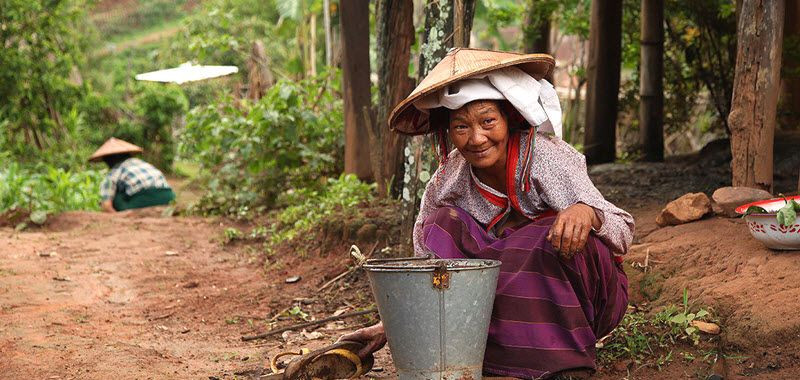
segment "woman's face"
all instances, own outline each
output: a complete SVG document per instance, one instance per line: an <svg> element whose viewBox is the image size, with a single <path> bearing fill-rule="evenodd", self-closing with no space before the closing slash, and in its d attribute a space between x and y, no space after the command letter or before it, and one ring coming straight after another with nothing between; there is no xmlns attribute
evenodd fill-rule
<svg viewBox="0 0 800 380"><path fill-rule="evenodd" d="M506 117L501 111L499 103L489 100L479 100L467 104L459 109L450 111L448 132L450 140L458 150L473 167L480 169L495 168L505 170L509 131Z"/></svg>

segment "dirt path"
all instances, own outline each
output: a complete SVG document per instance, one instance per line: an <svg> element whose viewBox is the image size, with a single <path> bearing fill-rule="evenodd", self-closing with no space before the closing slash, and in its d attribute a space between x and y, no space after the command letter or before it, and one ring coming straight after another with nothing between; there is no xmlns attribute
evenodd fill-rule
<svg viewBox="0 0 800 380"><path fill-rule="evenodd" d="M76 212L60 215L44 230L18 233L9 228L0 229L0 355L0 371L5 379L29 378L44 379L104 379L223 378L260 371L270 350L279 350L286 341L280 338L262 345L240 342L240 335L268 329L260 318L274 315L299 295L313 293L314 284L309 281L288 285L282 281L291 272L275 264L266 277L254 250L244 247L223 247L220 243L223 227L215 221L192 218L161 218L157 212L122 215ZM328 269L318 257L296 264L290 260L280 265L314 275L315 271ZM338 336L342 324L335 324L317 340L306 345L320 345Z"/></svg>

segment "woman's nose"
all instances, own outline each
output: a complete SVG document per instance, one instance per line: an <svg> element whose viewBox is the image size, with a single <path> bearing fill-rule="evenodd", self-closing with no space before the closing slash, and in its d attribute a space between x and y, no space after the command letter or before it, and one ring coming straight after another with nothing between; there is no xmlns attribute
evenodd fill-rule
<svg viewBox="0 0 800 380"><path fill-rule="evenodd" d="M471 128L469 139L469 144L473 146L477 146L481 145L487 141L487 138L483 132L482 128Z"/></svg>

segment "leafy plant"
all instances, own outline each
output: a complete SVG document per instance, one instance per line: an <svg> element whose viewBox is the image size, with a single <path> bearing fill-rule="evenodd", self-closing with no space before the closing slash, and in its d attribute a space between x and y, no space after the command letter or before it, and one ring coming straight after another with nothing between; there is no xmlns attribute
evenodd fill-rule
<svg viewBox="0 0 800 380"><path fill-rule="evenodd" d="M244 235L241 230L238 229L233 227L229 227L224 230L224 243L228 243L234 240L241 239Z"/></svg>
<svg viewBox="0 0 800 380"><path fill-rule="evenodd" d="M598 359L602 362L608 363L623 358L630 359L637 363L652 362L658 367L672 360L673 347L683 341L688 341L695 345L699 343L700 337L699 333L695 327L691 326L692 321L707 319L710 315L705 309L701 309L695 313L691 312L689 307L688 291L684 290L681 306L671 305L654 314L649 314L643 311L636 311L627 313L619 324L599 346Z"/></svg>
<svg viewBox="0 0 800 380"><path fill-rule="evenodd" d="M749 206L743 215L743 217L755 213L764 214L768 213L768 211L762 207L758 206Z"/></svg>
<svg viewBox="0 0 800 380"><path fill-rule="evenodd" d="M292 189L318 189L327 178L342 171L342 114L340 100L334 98L331 90L336 84L321 78L297 82L280 81L268 91L262 99L254 103L244 101L239 103L231 99L224 99L213 105L197 107L188 114L185 131L180 136L179 152L183 157L197 161L209 190L191 210L203 214L219 214L242 218L248 218L275 205L279 194Z"/></svg>
<svg viewBox="0 0 800 380"><path fill-rule="evenodd" d="M683 297L683 311L677 312L669 318L669 322L676 328L681 329L692 342L696 345L699 343L699 336L697 328L692 325L692 322L696 320L700 320L709 315L705 309L701 309L696 313L689 312L688 301L688 290L684 288Z"/></svg>
<svg viewBox="0 0 800 380"><path fill-rule="evenodd" d="M92 170L85 170L72 172L63 169L40 165L34 168L25 168L15 162L10 162L0 173L0 213L9 210L25 210L28 214L28 221L37 224L43 224L49 215L71 210L98 210L100 201L99 189L101 181L104 177L104 172Z"/></svg>
<svg viewBox="0 0 800 380"><path fill-rule="evenodd" d="M325 187L320 190L304 189L289 191L285 194L282 200L287 206L276 217L277 221L271 225L269 242L274 245L287 240L293 239L309 231L314 227L325 217L336 211L345 212L361 203L371 199L376 185L363 183L352 174L342 175L337 179L330 179Z"/></svg>
<svg viewBox="0 0 800 380"><path fill-rule="evenodd" d="M785 205L778 211L776 215L778 223L783 226L788 227L794 225L797 218L797 213L800 212L800 205L793 199L791 200L785 199Z"/></svg>
<svg viewBox="0 0 800 380"><path fill-rule="evenodd" d="M295 306L288 310L289 315L297 317L303 320L308 321L309 319L309 314L303 311L299 306L295 305Z"/></svg>

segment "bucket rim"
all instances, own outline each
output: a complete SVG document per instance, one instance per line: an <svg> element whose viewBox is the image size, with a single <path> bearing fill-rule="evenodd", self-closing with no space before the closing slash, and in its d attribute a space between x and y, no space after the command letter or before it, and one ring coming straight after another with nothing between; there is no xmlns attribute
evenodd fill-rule
<svg viewBox="0 0 800 380"><path fill-rule="evenodd" d="M373 259L367 260L363 267L365 270L375 272L431 272L443 267L447 272L491 269L498 267L502 264L499 260L487 259L471 259L467 258L451 259L444 259L427 256L419 257L397 258L387 259ZM477 264L479 265L448 267L440 264L448 261L464 261ZM398 266L392 264L411 261L424 261L429 259L431 264L424 264L413 266Z"/></svg>

